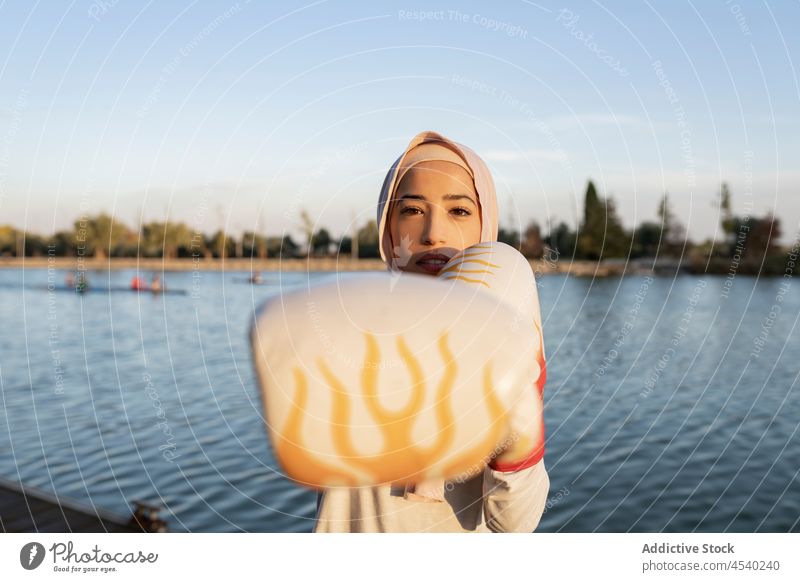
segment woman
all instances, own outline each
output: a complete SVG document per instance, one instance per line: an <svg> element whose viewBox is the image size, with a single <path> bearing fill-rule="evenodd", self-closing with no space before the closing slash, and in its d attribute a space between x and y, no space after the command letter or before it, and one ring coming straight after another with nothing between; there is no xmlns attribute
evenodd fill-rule
<svg viewBox="0 0 800 582"><path fill-rule="evenodd" d="M496 198L492 177L484 162L470 149L434 132L423 132L416 136L390 169L383 184L378 205L378 220L381 256L390 270L436 275L445 263L458 252L478 242L496 241L498 228ZM482 474L463 482L428 481L405 487L388 485L373 487L326 489L319 497L315 532L532 532L539 523L549 488L549 479L543 463L543 445L527 453L523 461L510 462L509 450L496 456ZM513 451L513 459L520 459L519 451Z"/></svg>

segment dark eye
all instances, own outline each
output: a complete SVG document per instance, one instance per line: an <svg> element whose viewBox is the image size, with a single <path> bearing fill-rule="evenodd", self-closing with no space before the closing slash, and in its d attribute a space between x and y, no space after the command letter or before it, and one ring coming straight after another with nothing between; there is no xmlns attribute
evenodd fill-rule
<svg viewBox="0 0 800 582"><path fill-rule="evenodd" d="M450 211L455 213L459 216L470 216L471 214L470 210L464 207L456 207Z"/></svg>
<svg viewBox="0 0 800 582"><path fill-rule="evenodd" d="M410 215L417 214L423 212L419 208L411 206L407 206L403 208L400 210L401 215Z"/></svg>

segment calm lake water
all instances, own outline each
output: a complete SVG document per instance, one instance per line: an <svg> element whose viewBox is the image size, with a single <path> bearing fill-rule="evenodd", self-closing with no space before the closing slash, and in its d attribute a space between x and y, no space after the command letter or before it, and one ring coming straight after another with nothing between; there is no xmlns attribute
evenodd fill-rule
<svg viewBox="0 0 800 582"><path fill-rule="evenodd" d="M731 286L725 277L630 277L593 280L553 275L540 279L548 368L546 395L547 450L545 460L551 479L550 502L537 531L557 532L626 531L773 532L800 531L800 330L800 289L795 281L737 276ZM125 514L132 498L159 502L172 531L311 531L316 495L284 479L270 454L246 336L254 307L269 296L331 275L267 274L270 285L250 286L242 273L169 273L166 281L172 289L197 290L197 294L154 296L148 294L48 292L46 270L0 270L0 475ZM126 286L133 272L91 273L95 286ZM64 272L55 272L56 284L63 283Z"/></svg>

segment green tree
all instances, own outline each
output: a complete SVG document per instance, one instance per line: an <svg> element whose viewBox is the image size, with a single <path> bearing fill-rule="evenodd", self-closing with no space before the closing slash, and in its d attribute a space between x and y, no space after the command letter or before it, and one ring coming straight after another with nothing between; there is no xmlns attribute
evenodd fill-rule
<svg viewBox="0 0 800 582"><path fill-rule="evenodd" d="M662 248L663 234L662 224L647 221L642 223L634 230L633 239L633 246L631 254L634 257L653 257L657 255Z"/></svg>
<svg viewBox="0 0 800 582"><path fill-rule="evenodd" d="M193 242L191 229L183 223L167 222L152 222L142 226L141 246L146 256L158 256L168 259L178 258L181 249L187 252Z"/></svg>
<svg viewBox="0 0 800 582"><path fill-rule="evenodd" d="M665 192L660 201L657 212L658 216L661 220L662 230L668 233L673 217L669 203L668 193Z"/></svg>
<svg viewBox="0 0 800 582"><path fill-rule="evenodd" d="M607 258L625 257L629 246L630 238L626 233L617 215L615 202L610 198L601 198L597 193L593 182L589 181L585 197L583 222L580 228L577 241L577 250L580 257L592 260L599 260Z"/></svg>
<svg viewBox="0 0 800 582"><path fill-rule="evenodd" d="M502 242L511 246L518 250L520 249L520 236L519 231L511 229L506 229L502 227L498 227L498 242Z"/></svg>
<svg viewBox="0 0 800 582"><path fill-rule="evenodd" d="M49 244L54 247L56 256L75 256L75 245L74 232L62 230L55 233L49 238Z"/></svg>
<svg viewBox="0 0 800 582"><path fill-rule="evenodd" d="M732 212L732 205L731 194L727 184L723 182L719 193L719 209L721 224L724 233L728 236L728 243L735 244L738 227L737 221Z"/></svg>
<svg viewBox="0 0 800 582"><path fill-rule="evenodd" d="M129 238L131 232L129 228L122 223L106 213L101 213L95 216L74 221L74 230L76 247L81 248L85 254L91 254L97 258L106 258L116 253L119 249Z"/></svg>
<svg viewBox="0 0 800 582"><path fill-rule="evenodd" d="M0 226L0 256L16 256L18 251L18 231L10 225Z"/></svg>
<svg viewBox="0 0 800 582"><path fill-rule="evenodd" d="M325 228L321 228L317 232L313 234L311 241L311 247L315 256L328 254L329 247L333 240L329 232Z"/></svg>
<svg viewBox="0 0 800 582"><path fill-rule="evenodd" d="M338 242L337 254L342 255L349 255L352 251L352 237L345 235L343 235Z"/></svg>
<svg viewBox="0 0 800 582"><path fill-rule="evenodd" d="M376 221L372 220L363 226L358 232L359 258L372 258L379 257L378 238L378 229Z"/></svg>
<svg viewBox="0 0 800 582"><path fill-rule="evenodd" d="M227 236L226 232L222 230L218 230L206 239L206 244L216 258L224 258L233 256L235 251L235 242L232 238Z"/></svg>
<svg viewBox="0 0 800 582"><path fill-rule="evenodd" d="M571 256L575 253L577 236L576 232L570 229L569 225L564 222L560 222L557 226L551 228L545 240L548 246L556 251L559 256Z"/></svg>
<svg viewBox="0 0 800 582"><path fill-rule="evenodd" d="M537 222L531 221L525 229L523 238L521 242L521 246L520 250L525 257L535 259L540 259L544 254L544 242L541 235L541 229Z"/></svg>
<svg viewBox="0 0 800 582"><path fill-rule="evenodd" d="M267 248L267 252L270 257L293 258L297 256L299 252L299 247L291 237L289 234L279 237L268 237L266 241Z"/></svg>
<svg viewBox="0 0 800 582"><path fill-rule="evenodd" d="M658 205L658 215L661 225L661 254L674 255L682 254L685 243L686 232L684 227L677 219L673 213L668 194L665 192Z"/></svg>
<svg viewBox="0 0 800 582"><path fill-rule="evenodd" d="M760 261L766 257L780 254L776 242L781 237L781 229L780 220L770 213L765 216L751 221L749 232L747 238L745 254L749 260Z"/></svg>
<svg viewBox="0 0 800 582"><path fill-rule="evenodd" d="M23 247L22 250L25 256L45 256L48 252L47 243L47 239L46 239L40 235L33 233L28 232L23 233L22 242Z"/></svg>
<svg viewBox="0 0 800 582"><path fill-rule="evenodd" d="M268 255L267 250L267 237L250 231L248 231L242 234L243 250L244 257L253 257L261 259L265 259Z"/></svg>
<svg viewBox="0 0 800 582"><path fill-rule="evenodd" d="M313 244L314 224L313 220L307 211L304 208L301 212L301 226L304 236L306 247L306 253L309 257L313 252Z"/></svg>
<svg viewBox="0 0 800 582"><path fill-rule="evenodd" d="M591 180L587 183L587 189L585 195L583 225L590 224L602 210L602 206L600 198L597 193L595 186Z"/></svg>
<svg viewBox="0 0 800 582"><path fill-rule="evenodd" d="M599 259L605 236L606 211L600 200L593 182L589 181L585 195L583 218L577 240L577 251L580 258Z"/></svg>

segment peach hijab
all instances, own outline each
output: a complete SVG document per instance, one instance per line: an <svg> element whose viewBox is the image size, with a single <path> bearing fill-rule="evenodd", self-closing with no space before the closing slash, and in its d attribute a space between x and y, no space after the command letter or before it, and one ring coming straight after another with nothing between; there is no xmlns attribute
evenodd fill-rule
<svg viewBox="0 0 800 582"><path fill-rule="evenodd" d="M387 173L381 189L377 210L377 218L380 254L390 271L397 270L395 258L398 249L394 249L387 223L395 191L403 176L414 165L426 161L443 161L461 166L472 177L481 211L481 242L493 242L497 240L498 228L497 208L495 186L490 172L484 161L471 149L455 142L434 131L425 131L415 136L401 156L396 160ZM445 501L445 482L441 479L432 479L405 487L405 498L423 501Z"/></svg>
<svg viewBox="0 0 800 582"><path fill-rule="evenodd" d="M395 190L405 173L413 166L424 161L443 161L456 164L464 168L473 179L481 211L481 242L492 242L497 240L498 222L495 186L490 172L484 161L471 149L431 130L420 133L413 138L406 149L390 168L383 183L380 194L377 209L378 238L381 257L386 263L389 270L393 270L395 266L393 244L387 222Z"/></svg>

